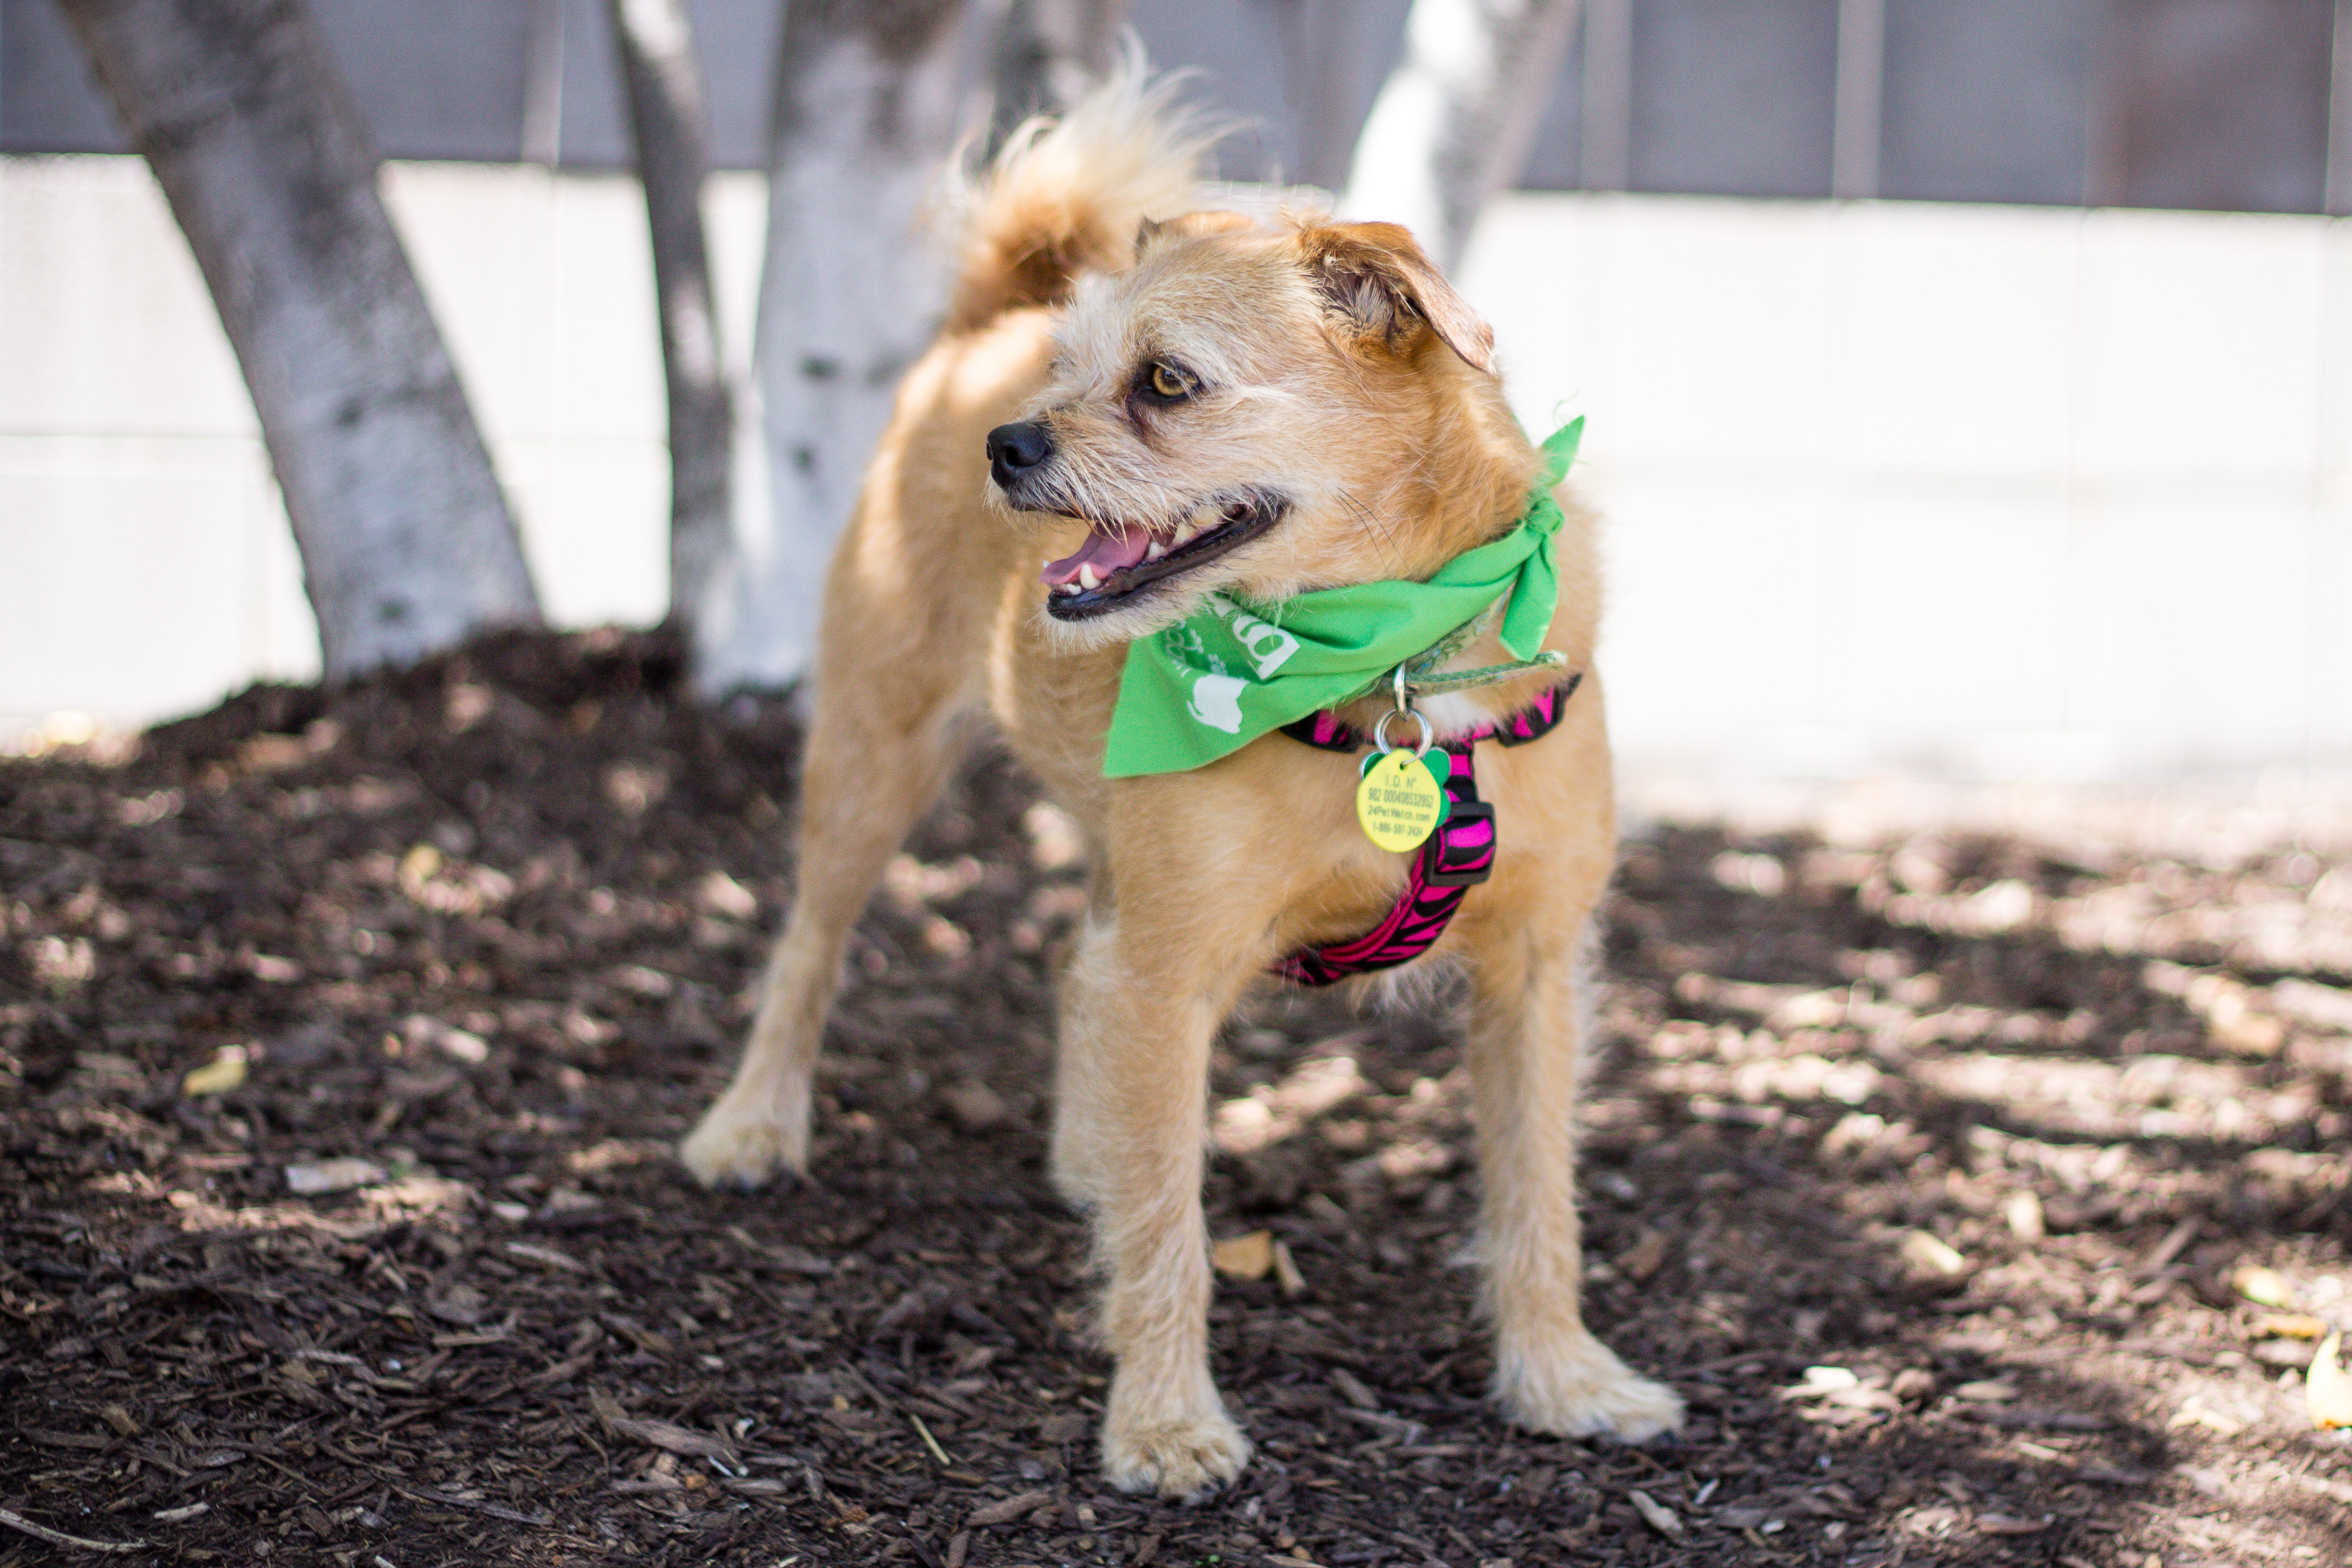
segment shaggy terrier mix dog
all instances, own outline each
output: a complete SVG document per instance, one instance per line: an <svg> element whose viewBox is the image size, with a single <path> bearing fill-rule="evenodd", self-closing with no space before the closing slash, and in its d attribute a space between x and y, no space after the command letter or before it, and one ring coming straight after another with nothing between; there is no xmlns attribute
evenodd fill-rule
<svg viewBox="0 0 2352 1568"><path fill-rule="evenodd" d="M1486 329L1398 226L1195 211L1202 137L1131 69L1052 127L1031 127L974 192L949 321L907 378L830 573L803 782L797 899L770 962L746 1058L681 1152L706 1184L753 1186L805 1164L814 1065L848 931L981 711L1086 835L1093 855L1090 899L1061 987L1053 1167L1060 1189L1091 1215L1115 1372L1100 1439L1103 1468L1118 1487L1188 1497L1236 1476L1250 1450L1210 1376L1204 1321L1213 1281L1202 1205L1207 1061L1221 1021L1262 976L1328 984L1403 965L1454 964L1468 976L1467 1049L1482 1191L1478 1248L1496 1341L1495 1396L1511 1419L1538 1432L1641 1440L1677 1426L1677 1397L1631 1372L1581 1321L1572 1124L1582 1044L1584 931L1613 863L1613 805L1601 693L1591 666L1599 594L1591 516L1552 499L1569 444L1532 445L1507 408Z"/></svg>

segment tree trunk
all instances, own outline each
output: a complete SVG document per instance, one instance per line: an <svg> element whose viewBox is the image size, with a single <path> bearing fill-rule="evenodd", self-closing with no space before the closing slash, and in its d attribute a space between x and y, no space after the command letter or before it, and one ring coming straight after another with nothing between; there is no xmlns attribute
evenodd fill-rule
<svg viewBox="0 0 2352 1568"><path fill-rule="evenodd" d="M638 168L647 205L667 385L671 466L670 618L690 630L724 607L716 602L730 586L732 405L716 316L701 201L708 168L703 97L684 0L607 0L618 53L623 65Z"/></svg>
<svg viewBox="0 0 2352 1568"><path fill-rule="evenodd" d="M1032 115L1059 111L1104 78L1112 63L1128 0L1005 0L995 47L988 152L992 154L1013 130Z"/></svg>
<svg viewBox="0 0 2352 1568"><path fill-rule="evenodd" d="M1479 211L1487 198L1518 175L1525 163L1565 51L1578 7L1575 0L1414 0L1408 19L1405 56L1382 87L1357 145L1340 209L1347 217L1399 222L1412 230L1433 260L1449 271L1458 265Z"/></svg>
<svg viewBox="0 0 2352 1568"><path fill-rule="evenodd" d="M945 303L948 256L925 230L930 196L956 135L963 34L961 0L797 0L786 12L774 96L768 234L753 357L768 457L771 504L762 536L744 542L727 623L713 618L698 631L698 685L709 693L740 684L777 685L802 676L813 658L822 588L834 541L851 510L869 454L887 421L898 378L928 344Z"/></svg>
<svg viewBox="0 0 2352 1568"><path fill-rule="evenodd" d="M374 184L378 161L300 0L61 0L137 148L146 156L195 255L252 395L301 556L329 677L417 658L492 624L537 622L541 616L517 532L464 393Z"/></svg>

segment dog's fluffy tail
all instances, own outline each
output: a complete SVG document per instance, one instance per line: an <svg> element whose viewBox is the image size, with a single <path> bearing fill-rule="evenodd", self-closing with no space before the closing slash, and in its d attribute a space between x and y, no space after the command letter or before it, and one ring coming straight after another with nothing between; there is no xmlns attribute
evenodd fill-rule
<svg viewBox="0 0 2352 1568"><path fill-rule="evenodd" d="M1013 132L990 168L962 195L961 247L948 320L950 331L975 329L1006 310L1058 302L1080 271L1119 268L1131 261L1136 235L1143 219L1171 217L1194 209L1204 155L1227 129L1173 103L1181 76L1149 84L1142 52L1131 38L1121 61L1104 83L1057 118L1033 118Z"/></svg>

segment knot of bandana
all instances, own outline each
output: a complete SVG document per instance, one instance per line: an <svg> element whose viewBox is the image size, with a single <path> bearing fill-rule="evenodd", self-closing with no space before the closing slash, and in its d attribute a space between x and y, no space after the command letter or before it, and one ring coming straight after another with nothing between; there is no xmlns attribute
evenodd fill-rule
<svg viewBox="0 0 2352 1568"><path fill-rule="evenodd" d="M1106 748L1104 775L1114 778L1186 771L1207 764L1288 723L1363 695L1400 665L1414 659L1509 595L1498 632L1503 645L1517 659L1535 659L1551 624L1559 595L1553 543L1563 519L1551 489L1564 478L1580 444L1584 420L1579 416L1542 443L1548 467L1515 527L1500 538L1454 558L1424 582L1392 580L1308 592L1266 606L1215 593L1186 620L1130 644Z"/></svg>

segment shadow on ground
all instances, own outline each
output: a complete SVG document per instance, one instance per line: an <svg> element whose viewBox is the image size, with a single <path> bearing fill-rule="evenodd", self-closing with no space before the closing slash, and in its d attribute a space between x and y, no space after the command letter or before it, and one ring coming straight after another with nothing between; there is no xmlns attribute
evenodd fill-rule
<svg viewBox="0 0 2352 1568"><path fill-rule="evenodd" d="M2217 865L1941 833L1860 844L1667 825L1628 844L1586 1132L1590 1318L1629 1360L1683 1388L1694 1415L1679 1445L1636 1451L1527 1437L1480 1405L1489 1364L1462 1259L1473 1202L1459 1058L1442 1024L1273 994L1231 1031L1216 1060L1212 1226L1257 1277L1224 1279L1213 1316L1217 1367L1260 1451L1240 1486L1193 1509L1105 1492L1090 1457L1107 1365L1087 1342L1082 1235L1043 1180L1050 965L1081 900L1063 827L1000 760L979 760L921 832L859 932L824 1074L816 1174L793 1191L731 1198L695 1191L665 1153L730 1065L743 986L783 902L793 726L779 704L688 704L666 644L611 636L497 641L424 669L342 689L261 689L116 754L0 762L0 1566L86 1552L26 1531L140 1546L117 1561L424 1564L604 1561L847 1563L2042 1563L2111 1568L2352 1560L2352 1454L2305 1418L2300 1378L2317 1327L2351 1318L2346 1078L2352 1066L2352 868L2290 844Z"/></svg>

